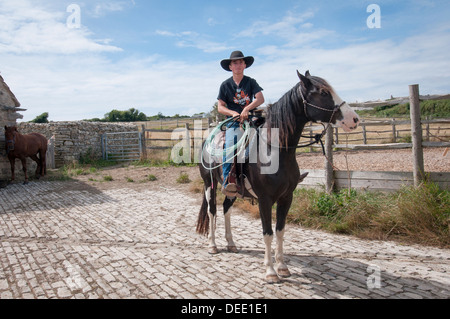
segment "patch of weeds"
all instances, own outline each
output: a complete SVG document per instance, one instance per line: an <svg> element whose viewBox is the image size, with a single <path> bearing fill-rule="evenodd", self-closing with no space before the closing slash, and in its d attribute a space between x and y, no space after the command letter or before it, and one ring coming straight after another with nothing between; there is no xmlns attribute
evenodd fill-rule
<svg viewBox="0 0 450 319"><path fill-rule="evenodd" d="M184 173L181 173L179 177L178 177L176 181L178 182L176 183L183 184L187 184L191 182L190 178L189 178L188 174Z"/></svg>

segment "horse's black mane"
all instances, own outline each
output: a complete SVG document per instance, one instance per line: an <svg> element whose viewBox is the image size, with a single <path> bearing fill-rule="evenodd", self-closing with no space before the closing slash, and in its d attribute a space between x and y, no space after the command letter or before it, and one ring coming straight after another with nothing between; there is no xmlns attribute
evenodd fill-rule
<svg viewBox="0 0 450 319"><path fill-rule="evenodd" d="M304 106L302 97L300 91L302 88L302 83L300 82L289 91L276 103L268 105L266 117L267 128L278 128L279 130L280 146L288 146L288 137L294 133L296 129L296 117L302 114L304 115ZM329 85L327 81L319 77L313 76L309 76L308 78L315 87L317 89L332 92L333 88Z"/></svg>
<svg viewBox="0 0 450 319"><path fill-rule="evenodd" d="M296 118L302 110L303 106L301 95L300 96L301 83L299 83L288 92L277 102L268 106L267 110L266 121L268 129L275 128L279 129L280 146L287 146L287 142L288 136L293 134L295 132Z"/></svg>

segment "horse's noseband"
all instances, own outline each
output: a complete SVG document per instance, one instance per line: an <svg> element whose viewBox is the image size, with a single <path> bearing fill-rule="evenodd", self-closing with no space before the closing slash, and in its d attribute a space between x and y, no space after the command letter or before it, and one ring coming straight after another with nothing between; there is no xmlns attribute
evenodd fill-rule
<svg viewBox="0 0 450 319"><path fill-rule="evenodd" d="M301 87L299 90L303 103L304 107L304 111L305 115L308 120L312 121L312 120L308 115L307 110L307 106L310 106L319 110L327 112L331 112L332 114L330 118L330 120L328 124L331 124L332 121L334 116L346 103L345 101L343 102L339 105L334 105L336 106L332 110L321 107L311 103L306 100L303 93Z"/></svg>

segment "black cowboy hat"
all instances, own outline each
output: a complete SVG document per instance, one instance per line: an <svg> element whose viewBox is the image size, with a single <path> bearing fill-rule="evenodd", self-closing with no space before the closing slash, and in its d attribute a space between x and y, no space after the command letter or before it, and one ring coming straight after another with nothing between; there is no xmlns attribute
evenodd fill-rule
<svg viewBox="0 0 450 319"><path fill-rule="evenodd" d="M222 66L224 70L231 72L230 68L229 67L232 61L237 60L243 59L245 61L246 67L247 68L251 67L254 62L254 57L250 56L249 57L245 57L243 53L240 51L235 51L233 52L232 52L229 59L222 60L221 62L221 66Z"/></svg>

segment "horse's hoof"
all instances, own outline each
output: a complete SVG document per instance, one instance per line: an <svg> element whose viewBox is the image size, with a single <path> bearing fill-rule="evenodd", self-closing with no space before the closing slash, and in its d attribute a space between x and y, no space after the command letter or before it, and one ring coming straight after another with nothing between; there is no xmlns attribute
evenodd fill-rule
<svg viewBox="0 0 450 319"><path fill-rule="evenodd" d="M286 278L291 277L291 275L290 271L286 268L284 269L277 269L277 273L279 277Z"/></svg>
<svg viewBox="0 0 450 319"><path fill-rule="evenodd" d="M26 181L22 184L24 185L28 185L29 183L30 182Z"/></svg>
<svg viewBox="0 0 450 319"><path fill-rule="evenodd" d="M209 254L214 255L219 253L219 252L217 248L218 247L210 247L208 251Z"/></svg>
<svg viewBox="0 0 450 319"><path fill-rule="evenodd" d="M276 284L281 282L280 278L276 275L267 275L266 278L266 282L269 284Z"/></svg>
<svg viewBox="0 0 450 319"><path fill-rule="evenodd" d="M236 246L227 246L227 248L228 252L233 253L238 253L238 250Z"/></svg>

